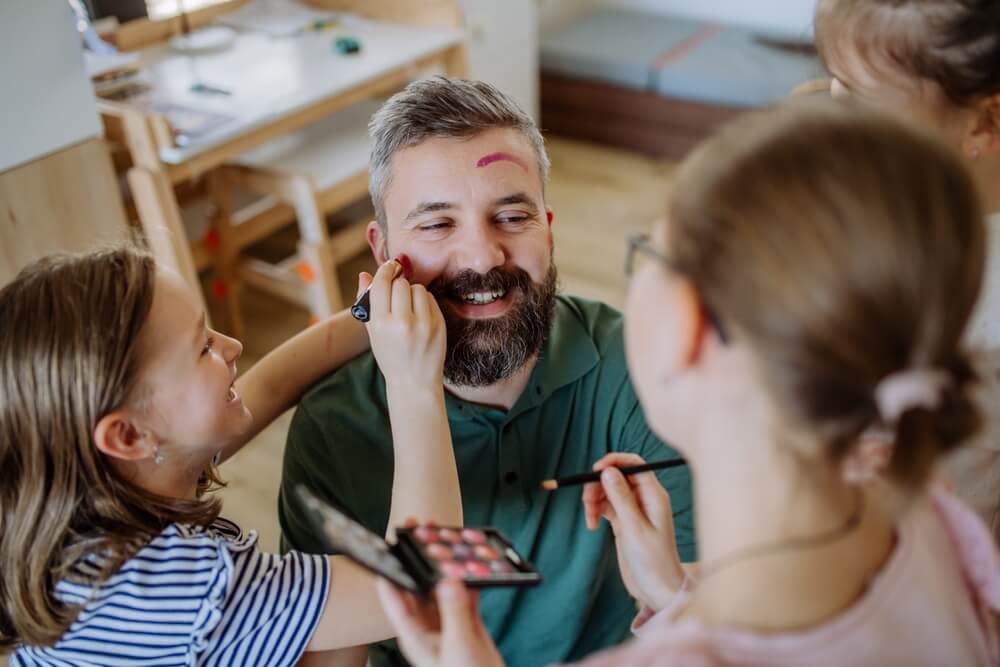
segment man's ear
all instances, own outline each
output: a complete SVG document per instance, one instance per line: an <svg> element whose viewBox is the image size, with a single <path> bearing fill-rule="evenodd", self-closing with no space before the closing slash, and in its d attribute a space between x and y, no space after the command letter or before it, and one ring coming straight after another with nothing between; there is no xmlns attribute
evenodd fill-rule
<svg viewBox="0 0 1000 667"><path fill-rule="evenodd" d="M972 116L963 140L963 153L967 156L973 158L1000 153L1000 92L978 101L974 106Z"/></svg>
<svg viewBox="0 0 1000 667"><path fill-rule="evenodd" d="M152 458L155 454L156 444L150 436L135 423L133 415L126 410L116 410L106 415L100 419L95 427L93 435L95 444L99 451L113 458L128 461L136 461L148 458Z"/></svg>
<svg viewBox="0 0 1000 667"><path fill-rule="evenodd" d="M387 253L387 237L382 227L377 220L373 220L368 223L367 230L367 239L376 262L380 266L388 260Z"/></svg>

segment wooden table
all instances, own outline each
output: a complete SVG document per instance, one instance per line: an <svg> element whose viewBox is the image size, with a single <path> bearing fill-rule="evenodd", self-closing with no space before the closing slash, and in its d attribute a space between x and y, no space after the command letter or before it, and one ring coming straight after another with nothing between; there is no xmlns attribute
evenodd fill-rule
<svg viewBox="0 0 1000 667"><path fill-rule="evenodd" d="M99 106L108 126L123 132L134 165L127 174L138 216L156 259L184 276L203 301L196 266L185 231L173 185L206 173L232 157L360 101L397 90L424 70L435 65L451 76L466 75L464 35L460 30L391 25L347 17L336 29L278 38L262 33L241 33L227 50L194 56L176 53L163 44L141 51L144 76L152 86L142 103L101 101ZM173 130L160 111L167 104L225 117L212 130L179 145ZM361 53L343 56L332 47L335 38L348 35L361 41ZM197 81L228 90L230 95L193 92L191 88Z"/></svg>

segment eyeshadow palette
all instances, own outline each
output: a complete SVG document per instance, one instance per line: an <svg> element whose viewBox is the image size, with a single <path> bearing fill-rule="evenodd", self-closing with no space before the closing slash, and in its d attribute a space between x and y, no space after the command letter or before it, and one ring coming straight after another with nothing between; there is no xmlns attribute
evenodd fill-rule
<svg viewBox="0 0 1000 667"><path fill-rule="evenodd" d="M542 578L535 568L517 553L510 541L498 530L491 528L464 528L425 526L397 529L397 544L389 544L384 539L316 497L301 485L297 491L318 525L331 549L348 557L373 572L389 579L399 586L425 597L438 580L444 577L461 578L469 587L530 586L539 584Z"/></svg>

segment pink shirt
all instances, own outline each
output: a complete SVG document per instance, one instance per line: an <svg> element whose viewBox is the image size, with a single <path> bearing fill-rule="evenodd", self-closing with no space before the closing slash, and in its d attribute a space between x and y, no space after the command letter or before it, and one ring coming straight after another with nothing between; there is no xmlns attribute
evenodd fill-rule
<svg viewBox="0 0 1000 667"><path fill-rule="evenodd" d="M955 498L936 487L909 510L899 525L897 546L886 565L873 581L869 589L855 605L827 623L807 631L768 635L710 627L694 619L673 620L689 601L689 593L679 592L672 604L638 626L638 640L587 659L580 667L656 666L706 667L717 665L804 666L826 665L929 666L1000 665L1000 647L994 614L1000 611L1000 558L991 537L979 518Z"/></svg>

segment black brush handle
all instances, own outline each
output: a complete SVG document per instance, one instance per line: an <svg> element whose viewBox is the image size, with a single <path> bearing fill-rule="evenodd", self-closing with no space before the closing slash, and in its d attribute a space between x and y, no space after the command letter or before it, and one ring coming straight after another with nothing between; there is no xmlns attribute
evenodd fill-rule
<svg viewBox="0 0 1000 667"><path fill-rule="evenodd" d="M354 318L361 322L367 322L370 318L370 286L362 294L351 307L351 313Z"/></svg>
<svg viewBox="0 0 1000 667"><path fill-rule="evenodd" d="M619 468L619 471L626 476L639 473L664 469L686 465L686 461L682 459L671 459L646 463L639 465ZM600 472L591 472L572 475L556 479L559 488L599 481L601 474Z"/></svg>

